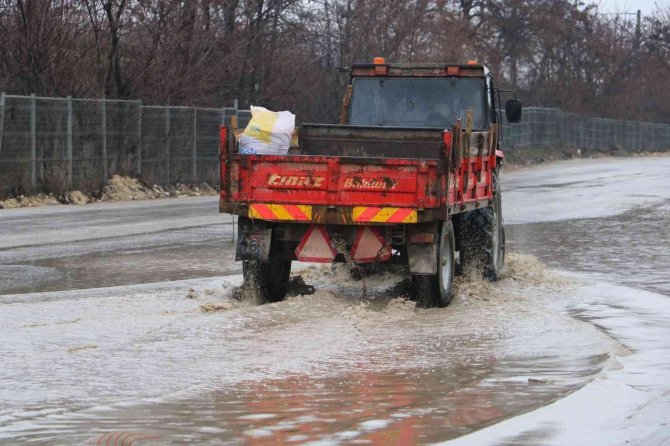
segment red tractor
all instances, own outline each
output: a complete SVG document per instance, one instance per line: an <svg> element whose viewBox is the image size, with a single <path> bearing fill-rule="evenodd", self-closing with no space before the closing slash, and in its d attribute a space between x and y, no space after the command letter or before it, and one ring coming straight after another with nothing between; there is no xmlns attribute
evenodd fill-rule
<svg viewBox="0 0 670 446"><path fill-rule="evenodd" d="M417 304L423 307L443 307L450 303L455 271L476 268L489 280L498 279L506 251L499 177L503 155L499 148L501 132L500 92L493 88L493 78L486 67L476 63L425 65L389 64L377 57L372 64L353 65L339 125L305 124L299 128L298 146L285 155L248 155L238 153L232 128L221 126L221 175L220 212L239 215L236 259L243 261L245 286L255 289L264 302L278 302L285 297L292 262L343 262L361 266L388 261L402 262L409 270ZM512 98L504 104L507 121L518 122L521 116L521 102Z"/></svg>

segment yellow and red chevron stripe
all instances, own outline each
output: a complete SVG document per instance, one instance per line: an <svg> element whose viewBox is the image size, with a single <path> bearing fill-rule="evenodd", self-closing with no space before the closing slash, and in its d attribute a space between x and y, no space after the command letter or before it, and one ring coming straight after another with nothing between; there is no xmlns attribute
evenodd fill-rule
<svg viewBox="0 0 670 446"><path fill-rule="evenodd" d="M310 205L267 204L257 204L250 204L248 214L250 218L269 220L286 220L307 221L311 221L312 217L312 206Z"/></svg>
<svg viewBox="0 0 670 446"><path fill-rule="evenodd" d="M367 222L390 223L417 223L417 213L416 209L409 208L387 207L373 207L362 206L358 207L354 207L352 212L353 222Z"/></svg>

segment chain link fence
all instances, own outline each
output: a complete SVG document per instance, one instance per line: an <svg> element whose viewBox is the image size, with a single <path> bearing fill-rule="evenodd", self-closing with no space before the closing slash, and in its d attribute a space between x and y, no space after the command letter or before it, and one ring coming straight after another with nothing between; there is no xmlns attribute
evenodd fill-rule
<svg viewBox="0 0 670 446"><path fill-rule="evenodd" d="M114 174L141 174L147 181L160 184L179 182L218 182L218 130L221 122L229 124L234 116L241 128L247 125L251 112L234 108L213 108L158 106L144 106L138 101L101 100L4 95L0 97L0 198L13 194L24 194L44 188L57 193L70 189L93 190ZM604 151L620 148L630 151L670 151L670 124L662 124L583 117L556 109L529 107L524 110L522 123L503 126L503 147L507 150L538 147L549 147Z"/></svg>
<svg viewBox="0 0 670 446"><path fill-rule="evenodd" d="M551 108L529 107L524 109L522 121L516 124L507 124L504 120L502 144L505 150L548 147L553 148L579 149L583 151L608 151L620 149L630 152L656 152L670 150L670 124L666 124L587 117Z"/></svg>
<svg viewBox="0 0 670 446"><path fill-rule="evenodd" d="M228 108L170 107L143 106L140 101L98 100L4 95L0 96L0 198L13 194L23 194L44 189L58 193L70 189L93 190L114 174L139 174L149 182L164 184L178 182L207 182L215 185L218 181L218 130L221 122L230 124L232 117L236 117L240 126L246 126L250 117L249 111Z"/></svg>

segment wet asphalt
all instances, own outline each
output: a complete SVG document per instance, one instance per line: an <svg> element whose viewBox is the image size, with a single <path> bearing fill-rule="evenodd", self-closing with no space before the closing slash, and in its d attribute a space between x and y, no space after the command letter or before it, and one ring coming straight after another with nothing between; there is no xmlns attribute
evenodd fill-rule
<svg viewBox="0 0 670 446"><path fill-rule="evenodd" d="M241 282L240 267L234 260L231 217L218 214L216 197L2 210L0 219L0 443L70 444L95 442L110 435L144 437L144 443L275 444L423 444L454 440L466 444L567 444L594 431L588 415L573 423L569 415L587 406L585 393L601 390L599 413L618 410L594 422L604 433L589 444L664 444L670 433L661 420L667 419L670 390L669 275L670 157L571 161L502 173L509 254L504 278L495 285L472 278L458 279L454 303L446 309L416 310L395 284L403 277L389 273L354 283L339 270L297 263L293 271L318 288L315 295L292 297L278 304L259 306L231 299L233 288Z"/></svg>

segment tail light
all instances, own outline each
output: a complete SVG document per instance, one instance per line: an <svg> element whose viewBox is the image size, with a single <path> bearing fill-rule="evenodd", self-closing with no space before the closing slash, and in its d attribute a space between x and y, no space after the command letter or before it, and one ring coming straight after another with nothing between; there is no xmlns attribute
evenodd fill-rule
<svg viewBox="0 0 670 446"><path fill-rule="evenodd" d="M451 154L453 139L453 134L451 130L447 130L443 132L444 154L446 159L449 159Z"/></svg>

